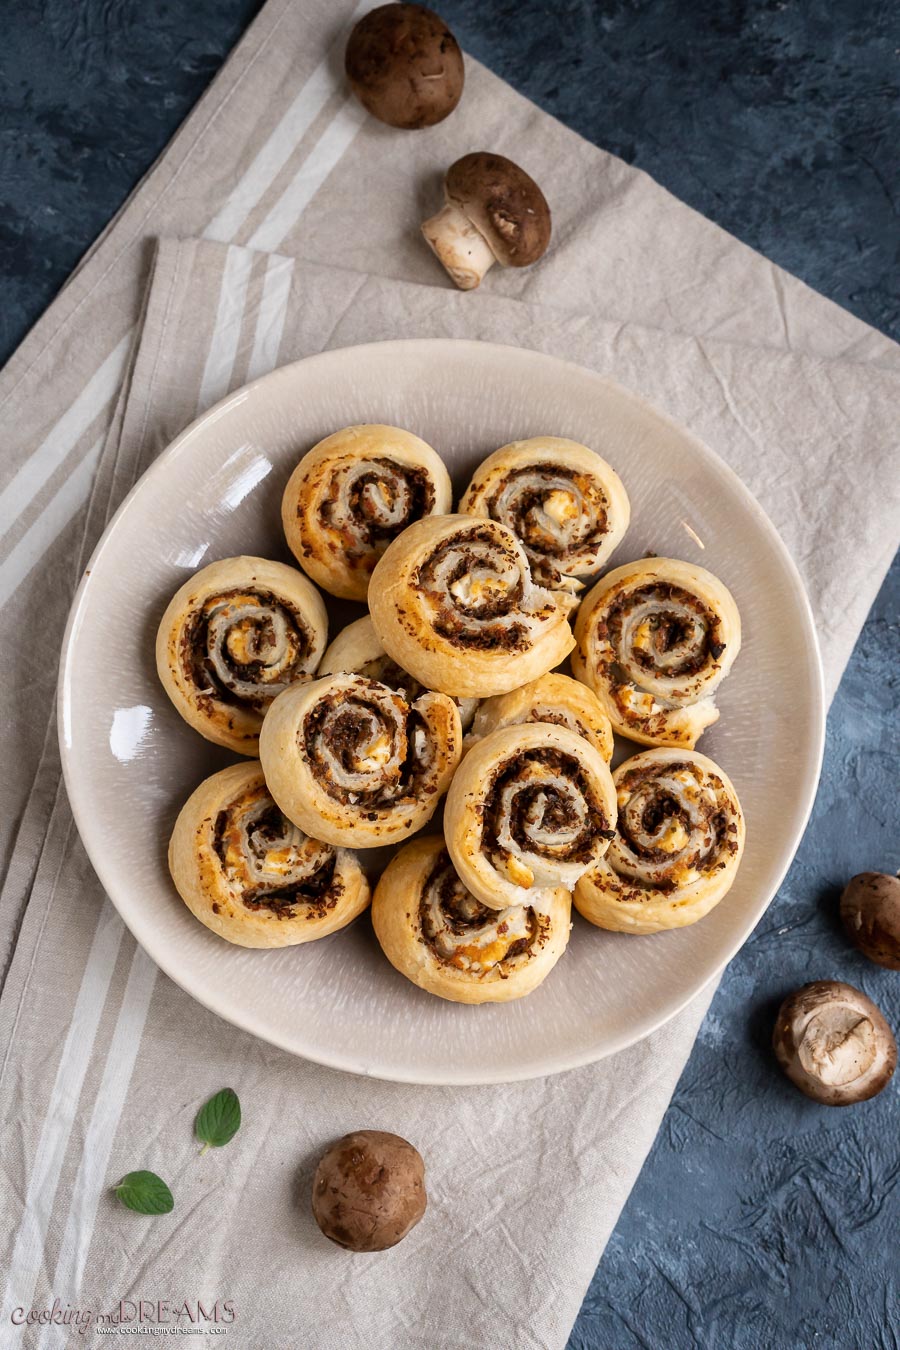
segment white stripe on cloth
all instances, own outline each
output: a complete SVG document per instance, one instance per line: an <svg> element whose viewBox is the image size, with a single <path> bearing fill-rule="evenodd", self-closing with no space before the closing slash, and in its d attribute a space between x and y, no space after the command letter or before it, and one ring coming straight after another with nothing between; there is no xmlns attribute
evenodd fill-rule
<svg viewBox="0 0 900 1350"><path fill-rule="evenodd" d="M104 900L49 1100L27 1190L23 1216L17 1232L0 1319L0 1325L8 1328L14 1308L30 1308L37 1279L44 1265L44 1246L72 1127L125 927L108 900Z"/></svg>
<svg viewBox="0 0 900 1350"><path fill-rule="evenodd" d="M37 564L43 559L49 547L85 504L88 498L105 437L101 436L91 447L75 470L46 505L41 514L31 525L0 564L0 608L4 605Z"/></svg>
<svg viewBox="0 0 900 1350"><path fill-rule="evenodd" d="M109 354L63 416L0 493L0 529L5 535L64 460L78 441L117 393L125 368L132 337L130 330Z"/></svg>
<svg viewBox="0 0 900 1350"><path fill-rule="evenodd" d="M270 371L275 367L286 321L294 264L293 258L271 256L267 265L257 320L254 342L247 372L248 382Z"/></svg>
<svg viewBox="0 0 900 1350"><path fill-rule="evenodd" d="M253 260L252 255L242 248L233 245L228 248L221 283L215 325L198 396L197 414L204 412L228 392L238 348Z"/></svg>
<svg viewBox="0 0 900 1350"><path fill-rule="evenodd" d="M283 115L222 207L203 232L203 237L224 243L231 242L285 165L314 121L336 90L335 69L341 57L346 36L343 32L337 43L319 64ZM361 0L353 12L351 22L383 2L383 0Z"/></svg>
<svg viewBox="0 0 900 1350"><path fill-rule="evenodd" d="M31 1174L23 1217L16 1236L1 1324L7 1324L13 1307L28 1307L43 1260L44 1243L70 1135L76 1107L123 931L121 921L105 900L81 984ZM200 411L226 393L237 349L252 262L250 254L233 247L226 261L212 342L206 364L198 407ZM352 141L363 117L347 118L345 103L312 150L318 168L295 196L289 189L278 203L280 238L289 231ZM117 1061L125 1063L136 1056L149 1008L149 994L143 1007L136 1000L122 1005L113 1035ZM277 351L278 305L288 303L289 287L282 274L280 285L273 279L270 290L271 309L261 304L252 353L259 353L260 375L263 371L263 352ZM84 1201L77 1212L72 1204L67 1211L66 1234L72 1221L78 1232L60 1252L74 1252L74 1257L65 1256L78 1275L92 1239L96 1209ZM95 1103L96 1128L91 1135L91 1147L108 1160L121 1111L105 1111ZM84 1146L78 1172L94 1185L95 1175ZM116 946L100 957L114 928ZM268 338L259 328L263 318L270 329ZM77 1055L68 1052L72 1041L77 1041ZM116 384L124 371L126 346ZM340 122L338 135L329 135L334 124ZM71 416L73 405L57 427Z"/></svg>
<svg viewBox="0 0 900 1350"><path fill-rule="evenodd" d="M65 1291L61 1297L71 1302L80 1292L98 1207L105 1183L110 1154L130 1083L157 974L157 967L138 946L133 957L119 1015L107 1055L103 1074L88 1127L51 1288ZM46 1345L51 1326L46 1325L38 1342L39 1350Z"/></svg>
<svg viewBox="0 0 900 1350"><path fill-rule="evenodd" d="M43 1261L43 1250L78 1101L124 929L108 901L104 902L50 1097L9 1270L3 1315L5 1325L14 1307L28 1307ZM153 981L134 957L125 995L105 1062L103 1080L81 1154L76 1190L69 1207L58 1264L79 1287L93 1231L100 1191L148 1011ZM248 251L229 249L198 406L201 411L227 393L240 336L252 261ZM270 232L281 242L349 146L363 120L362 109L346 100L269 216ZM270 267L266 269L251 359L254 374L264 374L277 357L290 289L290 266ZM110 399L123 376L128 347L125 338L118 349L121 361L113 379L110 357L54 429L55 441L76 444L74 410L84 403L86 389L100 384L101 372L111 383ZM236 233L253 205L232 216ZM119 1084L121 1100L107 1091L109 1080ZM362 3L356 13L372 8L372 3ZM297 145L287 147L287 159ZM77 1287L65 1295L76 1297Z"/></svg>
<svg viewBox="0 0 900 1350"><path fill-rule="evenodd" d="M296 173L291 182L248 241L249 248L272 252L279 247L303 211L339 161L368 116L354 96L349 96L346 100Z"/></svg>

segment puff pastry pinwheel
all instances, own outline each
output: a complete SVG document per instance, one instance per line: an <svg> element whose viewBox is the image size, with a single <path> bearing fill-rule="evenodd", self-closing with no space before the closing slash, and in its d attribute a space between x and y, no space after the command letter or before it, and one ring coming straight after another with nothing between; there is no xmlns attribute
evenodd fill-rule
<svg viewBox="0 0 900 1350"><path fill-rule="evenodd" d="M700 753L673 748L659 748L639 753L621 764L614 773L618 804L618 823L615 838L601 861L576 883L574 900L577 909L590 922L604 929L644 935L689 925L703 918L727 893L735 880L745 841L745 824L736 792L727 775L711 760Z"/></svg>
<svg viewBox="0 0 900 1350"><path fill-rule="evenodd" d="M614 745L611 724L596 695L582 682L558 673L550 673L509 693L495 696L482 703L474 717L471 731L465 743L466 748L501 727L525 723L550 723L565 727L588 740L608 764L612 757Z"/></svg>
<svg viewBox="0 0 900 1350"><path fill-rule="evenodd" d="M382 683L343 672L286 690L273 704L266 717L260 740L260 757L271 794L286 815L302 829L331 844L353 847L376 846L401 842L428 822L460 759L462 734L458 709L452 699L440 693L426 692L412 702Z"/></svg>
<svg viewBox="0 0 900 1350"><path fill-rule="evenodd" d="M565 727L534 722L500 728L476 743L463 760L451 783L445 808L444 829L448 851L463 884L481 903L494 910L522 904L543 908L558 886L571 891L582 874L598 862L615 834L616 798L610 771L600 754L588 741Z"/></svg>
<svg viewBox="0 0 900 1350"><path fill-rule="evenodd" d="M702 732L720 716L712 695L729 671L741 647L741 620L733 596L715 576L697 565L668 558L651 557L612 570L593 587L581 605L575 624L576 648L572 656L573 673L595 691L617 732L641 744L693 747Z"/></svg>
<svg viewBox="0 0 900 1350"><path fill-rule="evenodd" d="M312 941L346 926L365 909L369 901L369 886L356 856L346 849L336 849L310 837L285 818L269 794L259 761L245 761L220 771L201 783L185 804L176 821L169 848L169 866L177 890L192 913L211 930L232 943L250 948L277 948Z"/></svg>
<svg viewBox="0 0 900 1350"><path fill-rule="evenodd" d="M485 907L466 889L455 870L440 836L425 836L409 842L395 856L380 879L373 898L372 918L377 940L396 969L421 988L450 1001L471 1004L509 1001L526 995L542 982L566 948L570 930L571 898L562 887L548 893L543 911L529 906L513 906L500 910Z"/></svg>
<svg viewBox="0 0 900 1350"><path fill-rule="evenodd" d="M629 500L621 480L609 464L589 448L572 440L550 436L541 436L501 446L480 465L461 500L460 511L497 520L510 527L526 547L535 578L545 585L576 591L582 588L581 578L594 576L601 570L627 530L630 518Z"/></svg>
<svg viewBox="0 0 900 1350"><path fill-rule="evenodd" d="M388 654L426 687L459 697L477 697L506 692L547 672L564 659L575 643L567 619L573 597L535 584L524 548L509 528L497 522L469 516L430 517L412 525L391 544L375 569L369 596L370 611L377 634Z"/></svg>
<svg viewBox="0 0 900 1350"><path fill-rule="evenodd" d="M388 656L377 635L370 614L346 626L329 645L318 668L318 676L342 672L356 673L385 684L404 693L410 703L423 692L423 686ZM479 701L474 698L455 700L459 708L463 731L468 730Z"/></svg>
<svg viewBox="0 0 900 1350"><path fill-rule="evenodd" d="M452 489L448 472L438 454L422 439L397 427L375 424L350 426L323 439L304 456L288 481L282 500L282 519L287 542L303 569L322 587L337 597L365 600L372 571L388 544L411 523L433 514L445 514L452 508Z"/></svg>
<svg viewBox="0 0 900 1350"><path fill-rule="evenodd" d="M306 577L291 566L255 557L242 556L218 561L200 570L177 591L162 617L156 640L157 669L163 686L181 716L206 738L241 754L256 756L260 729L267 706L290 684L312 677L327 642L327 618L322 597Z"/></svg>

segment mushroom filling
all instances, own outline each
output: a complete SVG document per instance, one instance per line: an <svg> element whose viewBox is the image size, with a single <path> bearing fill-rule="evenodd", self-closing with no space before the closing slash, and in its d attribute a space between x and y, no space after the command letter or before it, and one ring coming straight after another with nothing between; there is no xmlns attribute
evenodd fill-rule
<svg viewBox="0 0 900 1350"><path fill-rule="evenodd" d="M424 686L385 654L360 665L354 672L365 678L384 684L389 688L400 692L410 704L424 692ZM453 698L460 711L462 727L465 731L471 723L479 700L473 698Z"/></svg>
<svg viewBox="0 0 900 1350"><path fill-rule="evenodd" d="M697 596L681 587L663 582L655 582L631 590L623 589L614 597L607 611L605 627L615 666L613 673L622 683L629 682L640 688L653 690L675 705L696 698L696 689L678 690L679 681L713 674L726 645L721 640L721 621Z"/></svg>
<svg viewBox="0 0 900 1350"><path fill-rule="evenodd" d="M536 946L545 942L550 920L527 906L514 906L498 912L482 905L466 889L454 869L446 851L442 850L423 888L419 911L420 924L423 937L438 960L474 976L498 973L503 979L514 964L530 958Z"/></svg>
<svg viewBox="0 0 900 1350"><path fill-rule="evenodd" d="M375 681L403 694L404 698L411 703L424 692L424 687L413 677L385 654L361 664L353 672L367 679Z"/></svg>
<svg viewBox="0 0 900 1350"><path fill-rule="evenodd" d="M361 679L353 690L324 695L304 720L302 732L307 758L315 766L324 790L337 801L374 811L389 809L428 790L427 775L435 760L433 733L423 717L402 696L373 681Z"/></svg>
<svg viewBox="0 0 900 1350"><path fill-rule="evenodd" d="M609 502L598 480L591 475L549 463L540 463L509 471L499 486L484 499L491 517L510 527L523 543L531 558L539 562L547 560L565 574L577 575L597 569L597 555L607 535Z"/></svg>
<svg viewBox="0 0 900 1350"><path fill-rule="evenodd" d="M535 885L573 884L599 855L601 843L610 836L610 822L578 759L559 750L538 748L521 751L499 767L485 797L482 846L494 867L516 885L528 888Z"/></svg>
<svg viewBox="0 0 900 1350"><path fill-rule="evenodd" d="M616 873L643 887L666 890L688 885L725 867L738 848L738 809L719 777L690 762L643 766L622 775L617 784L619 811L617 833L606 855L606 861Z"/></svg>
<svg viewBox="0 0 900 1350"><path fill-rule="evenodd" d="M337 466L330 479L327 494L320 505L320 515L326 528L337 533L341 547L350 557L370 559L373 569L377 559L394 537L413 522L431 513L434 507L434 488L426 470L385 457L356 460Z"/></svg>
<svg viewBox="0 0 900 1350"><path fill-rule="evenodd" d="M251 911L268 910L279 920L298 917L298 908L306 918L322 916L334 907L342 892L342 884L336 873L336 853L332 847L310 838L284 817L262 784L245 792L218 813L215 823L213 846L231 890L237 901Z"/></svg>
<svg viewBox="0 0 900 1350"><path fill-rule="evenodd" d="M585 739L590 739L591 733L577 716L568 709L543 705L535 705L528 712L523 721L527 723L548 723L564 727Z"/></svg>
<svg viewBox="0 0 900 1350"><path fill-rule="evenodd" d="M247 705L262 712L280 692L302 677L312 644L308 627L299 612L274 594L252 589L227 591L209 598L194 612L186 626L182 641L182 662L200 696L229 704Z"/></svg>
<svg viewBox="0 0 900 1350"><path fill-rule="evenodd" d="M436 633L456 645L472 649L501 648L512 651L528 649L531 625L555 611L549 595L533 586L525 560L504 541L482 526L474 526L444 540L416 570L413 582L430 600L434 608L433 626Z"/></svg>

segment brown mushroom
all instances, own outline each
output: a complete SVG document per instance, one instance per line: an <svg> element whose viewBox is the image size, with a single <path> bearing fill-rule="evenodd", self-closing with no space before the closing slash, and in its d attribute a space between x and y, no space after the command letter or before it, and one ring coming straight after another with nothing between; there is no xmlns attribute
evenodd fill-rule
<svg viewBox="0 0 900 1350"><path fill-rule="evenodd" d="M780 1008L773 1033L773 1049L783 1071L800 1090L818 1103L835 1106L850 1105L877 1095L889 1081L897 1064L897 1049L893 1034L878 1007L863 993L840 981L818 981L804 986L787 997Z"/></svg>
<svg viewBox="0 0 900 1350"><path fill-rule="evenodd" d="M312 1207L315 1219L324 1235L337 1244L352 1251L379 1251L391 1247L404 1238L423 1216L426 1206L424 1163L418 1151L404 1139L392 1133L370 1130L351 1132L331 1146L320 1159L313 1182Z"/></svg>
<svg viewBox="0 0 900 1350"><path fill-rule="evenodd" d="M840 912L844 928L851 942L870 960L879 965L894 970L900 970L900 877L864 871L850 880L841 897Z"/></svg>
<svg viewBox="0 0 900 1350"><path fill-rule="evenodd" d="M449 167L445 177L445 206L421 226L424 237L459 289L475 289L494 262L511 267L525 267L537 261L547 250L551 234L551 212L543 193L526 172L504 156L477 151L462 157Z"/></svg>
<svg viewBox="0 0 900 1350"><path fill-rule="evenodd" d="M456 39L438 15L423 6L391 3L376 8L360 19L351 32L345 52L345 71L352 89L368 112L384 123L400 129L417 129L438 124L455 109L461 97L464 81L463 56Z"/></svg>

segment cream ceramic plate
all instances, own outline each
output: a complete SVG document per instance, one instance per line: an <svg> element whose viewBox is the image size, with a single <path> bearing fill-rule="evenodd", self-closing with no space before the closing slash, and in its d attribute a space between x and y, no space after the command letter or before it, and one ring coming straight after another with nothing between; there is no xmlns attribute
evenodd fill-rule
<svg viewBox="0 0 900 1350"><path fill-rule="evenodd" d="M220 1016L296 1054L340 1069L418 1083L480 1083L538 1076L596 1060L645 1036L674 1014L721 969L754 927L780 883L804 828L815 790L823 740L821 675L811 617L799 577L775 531L745 488L715 454L635 397L598 375L536 353L472 342L421 341L384 343L327 353L281 369L233 395L183 433L139 482L107 529L76 597L65 643L60 690L61 742L67 785L82 838L107 892L139 942L168 975ZM746 813L749 838L738 881L719 907L695 927L647 938L596 931L577 916L568 953L543 986L520 1003L469 1008L433 999L398 976L380 953L367 916L349 930L306 946L270 952L229 947L193 918L173 890L166 868L166 845L177 810L197 782L234 758L206 743L174 711L155 676L153 638L166 602L192 571L218 557L246 553L289 560L278 517L282 489L299 456L325 434L354 421L386 422L410 428L444 453L458 491L485 454L514 439L547 432L585 442L610 461L623 477L633 505L632 524L613 562L639 558L647 549L704 563L734 590L744 622L744 649L718 697L723 717L699 745L733 778ZM332 601L333 629L358 609Z"/></svg>

